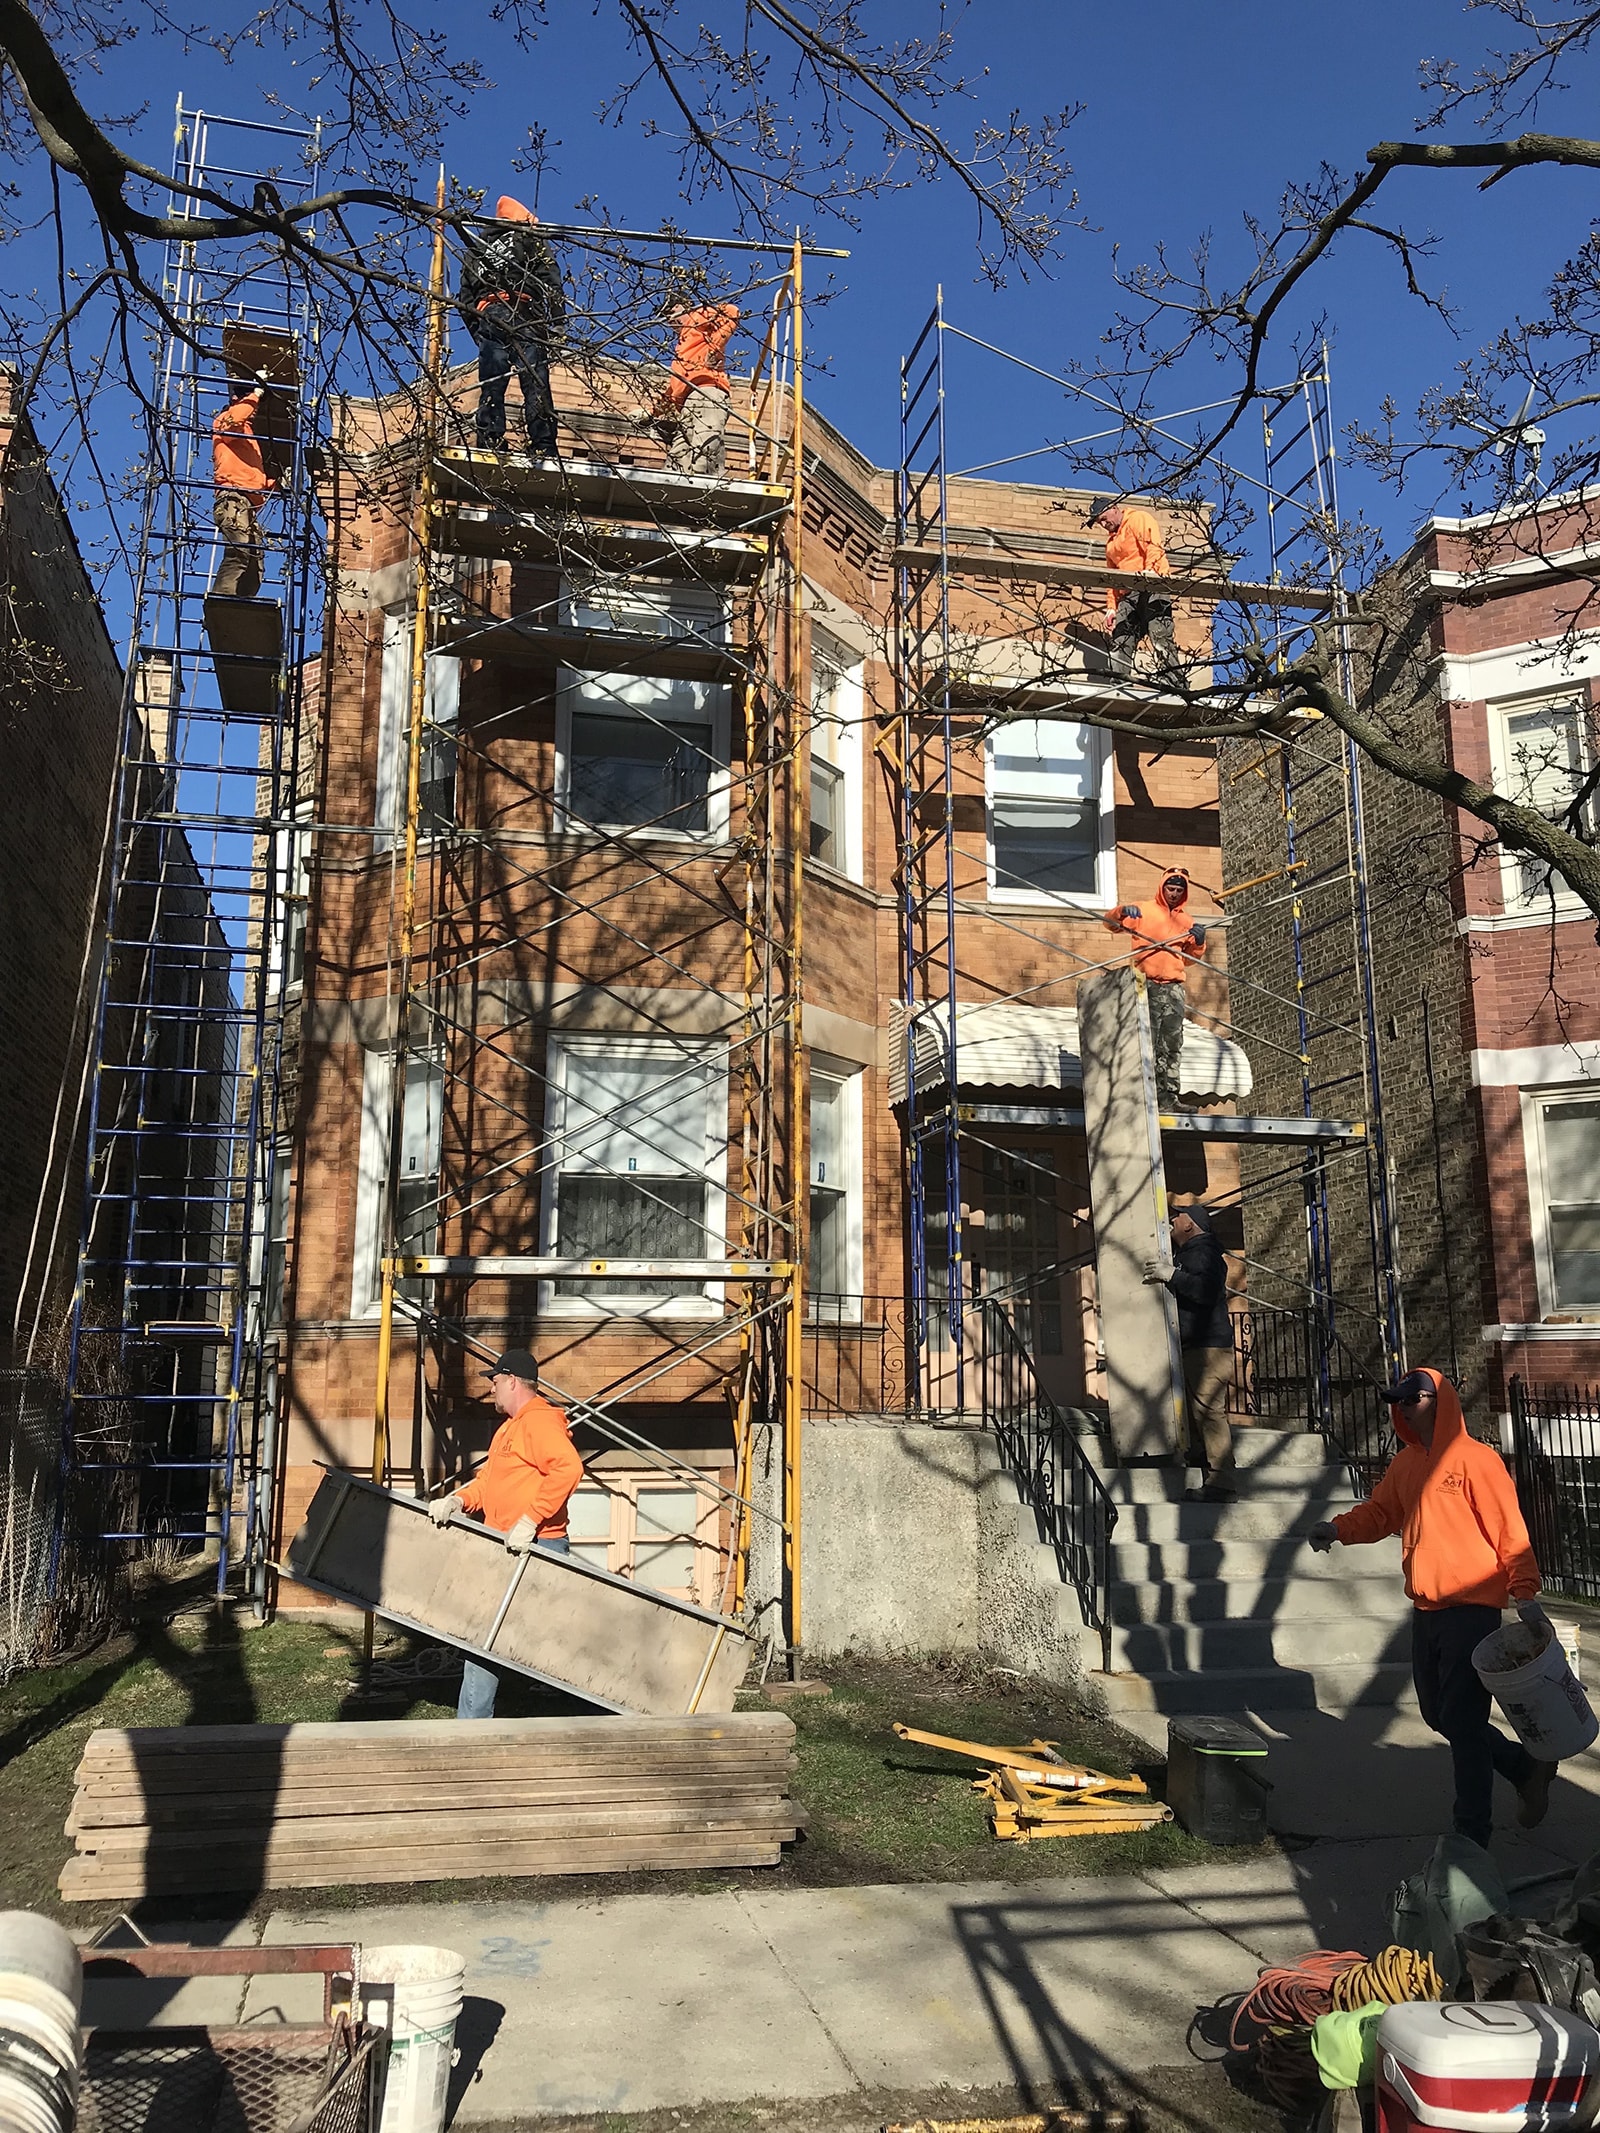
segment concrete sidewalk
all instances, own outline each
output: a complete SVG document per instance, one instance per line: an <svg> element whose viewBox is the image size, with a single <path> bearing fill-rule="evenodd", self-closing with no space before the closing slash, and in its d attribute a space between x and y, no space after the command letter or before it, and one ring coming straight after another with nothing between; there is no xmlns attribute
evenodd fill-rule
<svg viewBox="0 0 1600 2133"><path fill-rule="evenodd" d="M808 2108L836 2123L885 2099L1009 2094L1027 2104L1102 2086L1160 2102L1160 2069L1182 2068L1194 2009L1250 1982L1261 1963L1290 1960L1317 1946L1375 1949L1386 1941L1388 1892L1425 1859L1449 1812L1449 1754L1411 1714L1357 1711L1344 1718L1287 1713L1273 1723L1274 1820L1289 1836L1281 1853L1115 1877L805 1890L746 1885L722 1892L564 1896L559 1882L536 1904L455 1900L389 1901L358 1910L276 1911L228 1938L433 1943L459 1950L468 1965L452 2123L462 2128L528 2126L589 2114L692 2113L750 2104ZM301 2019L315 2010L311 1980L91 1988L88 2020ZM1576 1864L1600 1846L1600 1757L1564 1764L1547 1824L1534 1834L1501 1828L1494 1849L1508 1881ZM1501 1823L1512 1822L1515 1800L1500 1788Z"/></svg>

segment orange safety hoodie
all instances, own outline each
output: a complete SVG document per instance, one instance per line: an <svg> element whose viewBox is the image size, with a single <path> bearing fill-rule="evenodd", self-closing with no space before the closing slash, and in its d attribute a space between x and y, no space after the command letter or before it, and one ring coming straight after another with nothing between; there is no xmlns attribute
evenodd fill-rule
<svg viewBox="0 0 1600 2133"><path fill-rule="evenodd" d="M1104 924L1113 931L1125 931L1143 944L1131 959L1150 981L1161 982L1182 982L1186 973L1186 962L1200 960L1204 951L1191 940L1195 921L1186 915L1182 906L1170 910L1158 892L1154 908L1135 907L1139 915L1126 918L1118 907L1104 914Z"/></svg>
<svg viewBox="0 0 1600 2133"><path fill-rule="evenodd" d="M254 433L253 422L258 402L254 395L247 395L218 414L213 421L213 477L215 486L259 494L273 489L276 485L265 470L261 447Z"/></svg>
<svg viewBox="0 0 1600 2133"><path fill-rule="evenodd" d="M670 376L663 397L669 408L682 409L691 389L714 389L730 392L730 381L722 365L725 352L739 319L738 307L730 303L702 307L684 313L677 321L678 337Z"/></svg>
<svg viewBox="0 0 1600 2133"><path fill-rule="evenodd" d="M1498 1451L1468 1435L1455 1386L1436 1369L1424 1371L1439 1390L1432 1446L1423 1446L1399 1405L1390 1409L1402 1446L1369 1498L1332 1521L1342 1545L1358 1545L1401 1534L1406 1592L1419 1610L1469 1605L1499 1608L1534 1597L1542 1583L1512 1479Z"/></svg>
<svg viewBox="0 0 1600 2133"><path fill-rule="evenodd" d="M1108 568L1170 577L1170 567L1157 521L1149 511L1137 506L1123 506L1121 522L1115 533L1106 537L1106 561ZM1113 617L1122 594L1118 589L1108 587L1106 591L1106 612Z"/></svg>
<svg viewBox="0 0 1600 2133"><path fill-rule="evenodd" d="M458 1495L463 1508L481 1513L487 1526L506 1533L523 1516L534 1518L539 1539L567 1534L566 1504L583 1475L582 1461L572 1445L563 1413L535 1394L496 1430L483 1466Z"/></svg>

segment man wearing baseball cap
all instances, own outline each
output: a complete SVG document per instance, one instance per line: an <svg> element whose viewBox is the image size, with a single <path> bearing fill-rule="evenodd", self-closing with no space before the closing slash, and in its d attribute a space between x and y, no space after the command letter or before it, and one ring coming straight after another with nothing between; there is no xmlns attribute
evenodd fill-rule
<svg viewBox="0 0 1600 2133"><path fill-rule="evenodd" d="M1531 1828L1543 1820L1556 1764L1540 1761L1490 1723L1490 1697L1471 1661L1474 1646L1501 1626L1501 1611L1512 1604L1523 1623L1554 1633L1537 1597L1541 1581L1511 1476L1496 1449L1469 1436L1455 1386L1435 1368L1409 1370L1387 1393L1401 1447L1369 1498L1336 1518L1313 1526L1308 1537L1317 1552L1401 1534L1406 1591L1413 1603L1413 1674L1422 1718L1451 1745L1455 1779L1454 1828L1485 1848L1491 1839L1493 1776L1505 1776L1520 1797L1519 1824Z"/></svg>
<svg viewBox="0 0 1600 2133"><path fill-rule="evenodd" d="M507 1551L523 1555L533 1546L564 1554L570 1553L566 1506L584 1471L561 1412L538 1393L538 1364L527 1349L510 1349L498 1357L489 1370L488 1383L490 1402L506 1418L494 1434L484 1463L464 1488L429 1502L429 1517L437 1526L447 1523L458 1511L480 1515L485 1525L503 1534ZM493 1669L470 1660L465 1661L457 1718L488 1718L493 1714L499 1678Z"/></svg>

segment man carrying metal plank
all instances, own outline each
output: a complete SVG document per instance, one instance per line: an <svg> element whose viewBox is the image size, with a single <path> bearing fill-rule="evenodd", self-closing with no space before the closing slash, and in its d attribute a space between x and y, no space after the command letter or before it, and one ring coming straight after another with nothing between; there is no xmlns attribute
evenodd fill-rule
<svg viewBox="0 0 1600 2133"><path fill-rule="evenodd" d="M538 1363L529 1351L515 1348L500 1355L489 1374L489 1394L494 1407L507 1418L496 1431L483 1465L463 1489L430 1502L428 1513L435 1524L446 1524L458 1511L480 1515L485 1525L504 1534L507 1551L524 1555L532 1546L568 1554L567 1504L583 1473L582 1461L572 1444L563 1413L538 1394ZM458 1719L487 1718L493 1714L500 1675L493 1669L467 1659L458 1704Z"/></svg>

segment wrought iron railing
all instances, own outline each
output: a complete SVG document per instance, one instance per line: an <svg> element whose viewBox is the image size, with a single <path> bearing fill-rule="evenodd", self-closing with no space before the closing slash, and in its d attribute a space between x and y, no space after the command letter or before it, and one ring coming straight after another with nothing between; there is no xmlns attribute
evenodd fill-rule
<svg viewBox="0 0 1600 2133"><path fill-rule="evenodd" d="M1310 1304L1295 1308L1254 1303L1233 1313L1234 1365L1228 1411L1241 1421L1307 1429L1324 1436L1339 1454L1359 1488L1371 1489L1394 1449L1390 1419L1380 1380L1356 1358L1335 1328Z"/></svg>
<svg viewBox="0 0 1600 2133"><path fill-rule="evenodd" d="M1035 1517L1041 1539L1053 1548L1061 1577L1075 1589L1085 1621L1102 1635L1102 1664L1109 1659L1111 1542L1118 1511L1088 1452L1065 1413L1042 1388L1033 1360L1003 1303L979 1298L970 1309L977 1323L982 1420L995 1437L1002 1462Z"/></svg>
<svg viewBox="0 0 1600 2133"><path fill-rule="evenodd" d="M815 1293L807 1295L801 1345L802 1410L809 1415L909 1414L916 1375L907 1368L907 1306L903 1296Z"/></svg>
<svg viewBox="0 0 1600 2133"><path fill-rule="evenodd" d="M1551 1591L1600 1602L1600 1386L1532 1385L1514 1375L1509 1387L1512 1434L1512 1461L1519 1497L1544 1586Z"/></svg>

